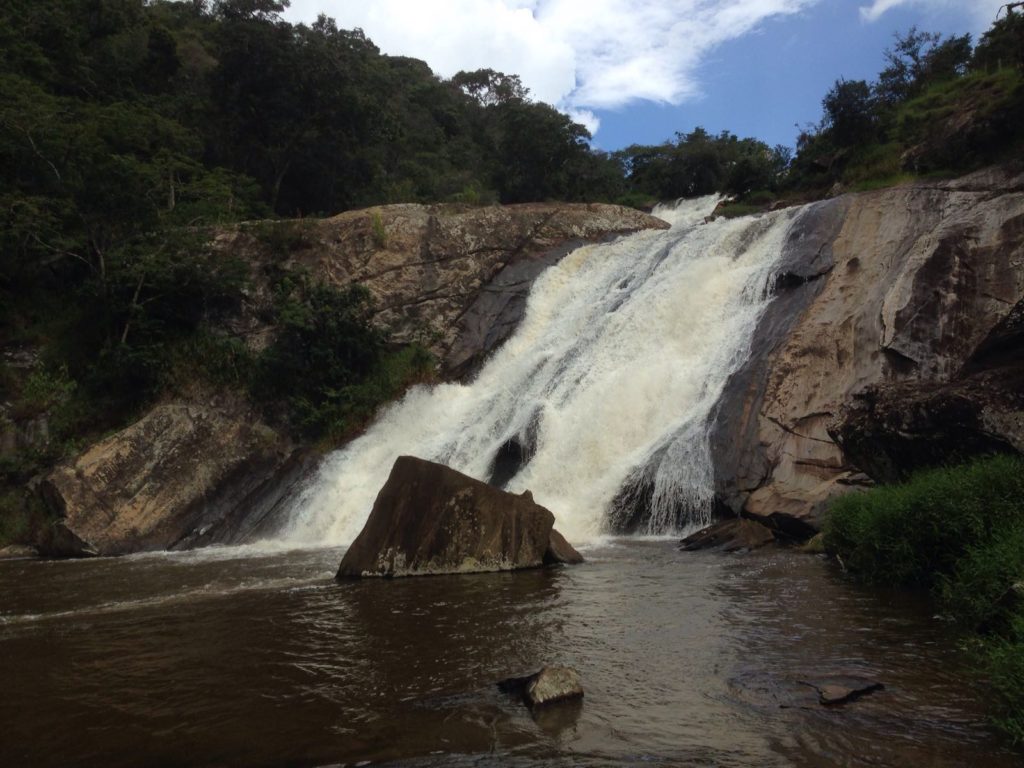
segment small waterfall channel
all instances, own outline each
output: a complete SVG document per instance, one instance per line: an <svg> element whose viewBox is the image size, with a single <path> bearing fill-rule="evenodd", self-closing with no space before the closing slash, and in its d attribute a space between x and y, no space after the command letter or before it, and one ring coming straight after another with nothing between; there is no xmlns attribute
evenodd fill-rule
<svg viewBox="0 0 1024 768"><path fill-rule="evenodd" d="M434 460L517 493L530 489L537 501L554 512L558 528L572 541L585 544L610 531L613 521L642 506L637 534L671 534L710 520L714 478L708 443L709 418L730 374L746 361L757 322L771 298L774 276L790 227L803 209L788 209L753 218L704 222L718 201L710 196L654 211L672 225L670 230L641 232L610 243L583 246L546 271L535 281L521 326L469 382L415 388L383 413L366 433L326 459L316 477L297 496L283 539L290 544L348 545L360 531L396 457L405 453Z"/></svg>

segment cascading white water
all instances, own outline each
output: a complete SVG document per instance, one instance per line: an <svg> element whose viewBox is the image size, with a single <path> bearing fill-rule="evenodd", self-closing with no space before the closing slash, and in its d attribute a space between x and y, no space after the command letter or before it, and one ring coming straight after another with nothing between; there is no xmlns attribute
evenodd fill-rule
<svg viewBox="0 0 1024 768"><path fill-rule="evenodd" d="M767 301L774 270L795 212L791 209L752 219L703 221L717 201L705 197L655 212L673 225L670 230L642 232L608 244L583 246L543 273L535 283L520 327L470 383L413 388L400 402L387 409L365 434L327 458L316 477L297 498L285 539L296 544L348 544L359 533L396 457L408 454L438 461L484 481L490 478L499 450L511 440L526 448L527 462L505 486L513 492L530 489L537 501L554 512L557 527L573 542L586 543L605 531L607 518L624 488L645 488L644 504L649 506L643 533L669 533L681 523L697 524L709 520L713 479L707 436L709 416L728 378L748 357L751 337Z"/></svg>

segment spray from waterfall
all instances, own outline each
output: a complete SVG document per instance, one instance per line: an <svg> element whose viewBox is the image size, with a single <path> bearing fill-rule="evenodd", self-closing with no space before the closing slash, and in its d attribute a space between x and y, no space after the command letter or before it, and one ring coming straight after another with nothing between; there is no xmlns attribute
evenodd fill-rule
<svg viewBox="0 0 1024 768"><path fill-rule="evenodd" d="M757 217L703 223L717 201L704 197L654 212L672 224L671 230L643 232L606 244L583 246L543 273L534 284L521 326L469 383L417 387L383 413L366 433L326 459L316 477L297 498L284 538L295 544L349 544L361 529L395 459L404 453L438 461L479 479L502 483L511 492L531 490L536 500L555 514L557 527L574 542L585 543L607 531L611 520L631 516L639 533L669 533L710 519L714 483L708 444L708 420L728 378L748 357L751 336L770 295L771 281L796 209Z"/></svg>

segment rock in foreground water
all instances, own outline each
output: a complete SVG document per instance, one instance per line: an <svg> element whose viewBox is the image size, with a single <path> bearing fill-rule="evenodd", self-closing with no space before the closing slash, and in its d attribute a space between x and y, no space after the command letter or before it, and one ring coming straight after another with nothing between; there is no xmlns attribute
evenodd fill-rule
<svg viewBox="0 0 1024 768"><path fill-rule="evenodd" d="M692 551L708 549L717 549L725 552L750 551L768 545L775 540L774 534L765 526L750 520L736 518L721 521L703 529L683 539L680 543L680 548L685 551Z"/></svg>
<svg viewBox="0 0 1024 768"><path fill-rule="evenodd" d="M584 696L580 675L574 668L562 666L547 666L530 676L509 678L498 683L498 687L504 692L521 695L525 703L532 708L563 701L578 699Z"/></svg>
<svg viewBox="0 0 1024 768"><path fill-rule="evenodd" d="M383 576L388 577L504 571L538 567L555 562L574 562L582 559L553 529L554 517L550 511L534 502L529 492L519 495L507 493L440 464L408 456L397 458L387 481L379 493L367 523L342 560L337 577Z"/></svg>

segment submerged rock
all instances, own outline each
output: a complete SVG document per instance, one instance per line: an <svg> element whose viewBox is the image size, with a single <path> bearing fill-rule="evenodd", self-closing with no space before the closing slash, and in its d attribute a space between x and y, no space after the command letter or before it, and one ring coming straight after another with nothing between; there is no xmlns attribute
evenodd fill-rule
<svg viewBox="0 0 1024 768"><path fill-rule="evenodd" d="M387 481L379 493L366 525L344 556L336 577L382 576L387 577L503 571L539 567L554 562L576 562L579 555L553 530L554 516L550 511L534 502L529 492L517 496L483 483L443 465L410 456L397 458Z"/></svg>
<svg viewBox="0 0 1024 768"><path fill-rule="evenodd" d="M816 685L812 683L806 683L818 692L818 702L824 706L834 706L849 703L878 691L884 690L885 686L881 683L875 682L865 682L864 684L851 687L837 684L828 684Z"/></svg>
<svg viewBox="0 0 1024 768"><path fill-rule="evenodd" d="M580 675L574 668L563 666L546 666L533 675L509 678L498 683L499 689L507 693L521 695L525 703L532 708L554 703L578 699L584 696Z"/></svg>
<svg viewBox="0 0 1024 768"><path fill-rule="evenodd" d="M718 549L724 552L749 551L763 547L775 541L775 536L772 531L762 524L749 520L737 518L721 521L705 528L683 539L680 543L680 549L687 551L710 549Z"/></svg>

